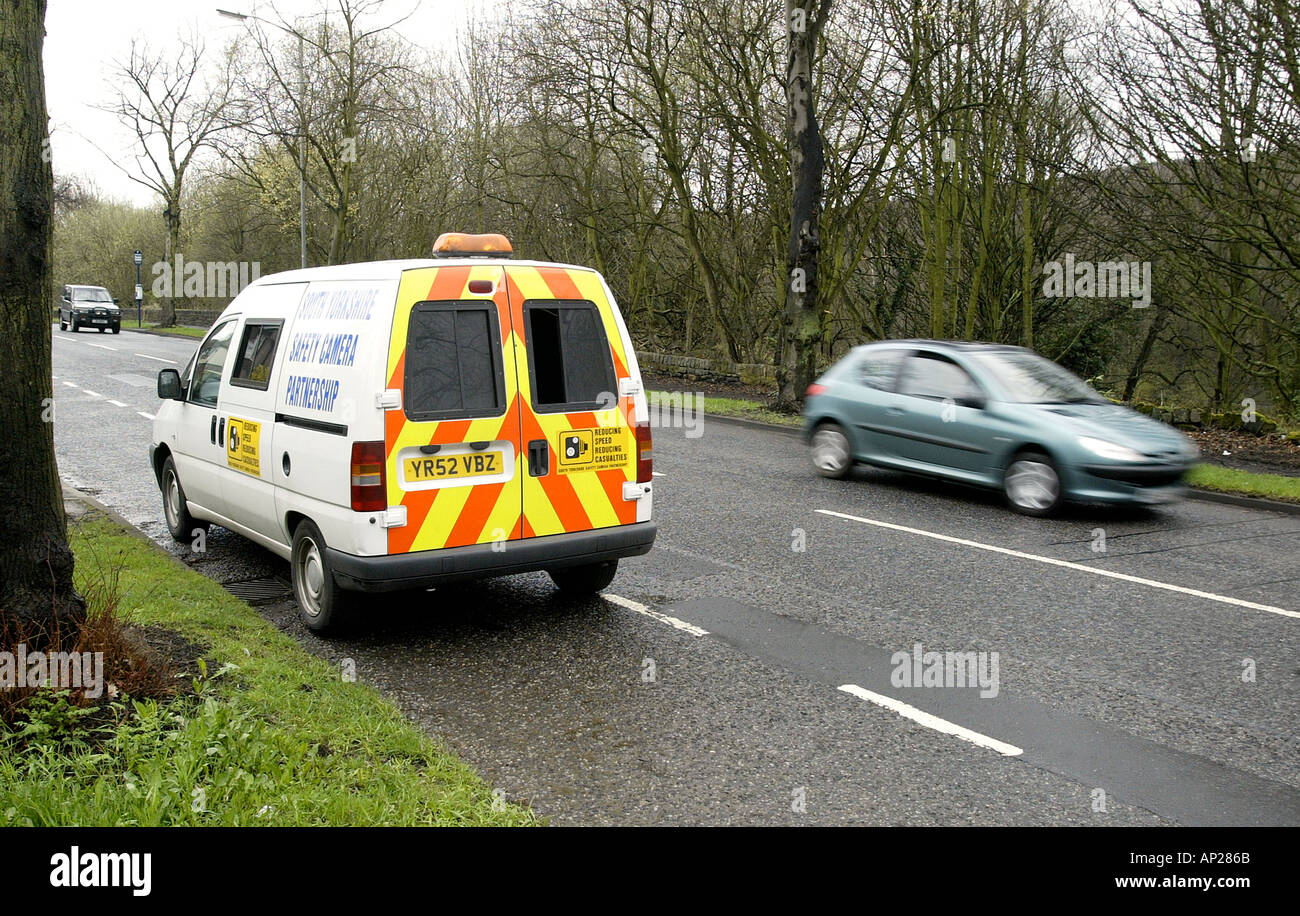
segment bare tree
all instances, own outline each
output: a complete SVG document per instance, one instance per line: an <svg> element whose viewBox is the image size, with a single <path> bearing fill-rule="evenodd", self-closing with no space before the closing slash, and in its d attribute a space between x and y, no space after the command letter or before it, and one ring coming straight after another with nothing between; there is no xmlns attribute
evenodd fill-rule
<svg viewBox="0 0 1300 916"><path fill-rule="evenodd" d="M205 48L201 40L180 38L173 53L151 51L144 43L133 40L127 60L116 67L122 82L114 102L103 108L114 114L134 133L138 144L134 171L126 171L132 179L156 193L162 199L167 232L164 259L169 265L180 246L185 180L199 153L214 144L220 132L230 126L227 117L231 102L232 72L228 62L210 83L202 72ZM175 324L174 282L163 299L161 325L168 326Z"/></svg>

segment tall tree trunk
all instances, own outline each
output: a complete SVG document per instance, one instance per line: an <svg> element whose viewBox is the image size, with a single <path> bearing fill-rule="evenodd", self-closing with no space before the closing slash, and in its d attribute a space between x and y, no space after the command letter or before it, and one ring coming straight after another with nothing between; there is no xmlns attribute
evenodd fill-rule
<svg viewBox="0 0 1300 916"><path fill-rule="evenodd" d="M1152 320L1134 363L1126 379L1122 398L1123 402L1131 402L1155 343L1167 317L1167 313L1158 301L1153 303L1155 311Z"/></svg>
<svg viewBox="0 0 1300 916"><path fill-rule="evenodd" d="M73 557L67 543L66 523L54 453L51 366L51 244L53 195L42 65L45 0L0 0L0 279L0 460L0 500L6 522L0 526L0 645L10 645L19 638L35 644L57 631L72 635L84 617L84 604L72 587Z"/></svg>
<svg viewBox="0 0 1300 916"><path fill-rule="evenodd" d="M176 255L179 249L181 211L179 199L166 201L164 215L166 227L166 237L164 262L167 266L166 270L171 282L166 294L161 301L159 327L171 327L176 324L175 297L179 291L183 295L183 278L176 270Z"/></svg>
<svg viewBox="0 0 1300 916"><path fill-rule="evenodd" d="M830 8L830 0L785 0L789 43L786 86L788 136L793 190L786 264L786 297L781 338L782 354L778 367L779 405L790 409L799 405L815 375L821 327L818 276L821 243L819 225L823 200L824 151L813 98L812 68L821 27Z"/></svg>

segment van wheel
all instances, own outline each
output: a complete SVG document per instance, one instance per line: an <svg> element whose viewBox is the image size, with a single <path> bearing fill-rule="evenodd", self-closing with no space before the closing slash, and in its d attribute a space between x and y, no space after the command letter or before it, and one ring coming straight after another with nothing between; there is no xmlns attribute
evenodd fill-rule
<svg viewBox="0 0 1300 916"><path fill-rule="evenodd" d="M611 583L617 571L618 560L552 569L548 573L556 587L562 592L575 595L591 595L599 592Z"/></svg>
<svg viewBox="0 0 1300 916"><path fill-rule="evenodd" d="M196 529L206 533L210 524L206 521L196 520L188 511L185 494L179 480L173 458L168 455L163 466L161 476L161 486L165 521L171 537L179 543L191 543Z"/></svg>
<svg viewBox="0 0 1300 916"><path fill-rule="evenodd" d="M813 434L811 442L811 455L813 464L818 473L827 478L840 479L848 475L853 466L852 450L850 442L843 428L835 423L827 422L818 426Z"/></svg>
<svg viewBox="0 0 1300 916"><path fill-rule="evenodd" d="M1061 503L1061 483L1059 474L1050 457L1040 452L1024 451L1015 455L1004 473L1004 489L1007 500L1013 509L1023 514L1038 517L1049 516Z"/></svg>
<svg viewBox="0 0 1300 916"><path fill-rule="evenodd" d="M303 520L294 530L290 562L292 586L298 604L300 617L308 628L319 635L332 634L341 631L349 621L356 595L337 586L327 558L326 543L317 526L309 520Z"/></svg>

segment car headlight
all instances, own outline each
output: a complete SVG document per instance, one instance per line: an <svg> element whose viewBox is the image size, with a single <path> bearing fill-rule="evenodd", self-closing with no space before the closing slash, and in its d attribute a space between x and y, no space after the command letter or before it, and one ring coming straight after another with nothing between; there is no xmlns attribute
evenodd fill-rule
<svg viewBox="0 0 1300 916"><path fill-rule="evenodd" d="M1130 448L1104 440L1088 437L1078 437L1078 443L1085 449L1101 457L1113 460L1124 461L1142 461L1146 460L1145 456Z"/></svg>

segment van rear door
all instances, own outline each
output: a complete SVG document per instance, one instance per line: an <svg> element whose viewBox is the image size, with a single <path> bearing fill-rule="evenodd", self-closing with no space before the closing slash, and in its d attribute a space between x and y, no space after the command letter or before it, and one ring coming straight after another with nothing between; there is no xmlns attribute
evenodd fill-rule
<svg viewBox="0 0 1300 916"><path fill-rule="evenodd" d="M629 363L621 332L599 275L587 269L542 265L511 264L504 267L515 333L524 353L519 360L519 400L521 419L521 445L527 467L523 477L524 538L618 526L637 522L637 503L624 498L624 484L637 479L637 445L627 417L632 416Z"/></svg>
<svg viewBox="0 0 1300 916"><path fill-rule="evenodd" d="M389 507L405 507L405 523L388 528L388 552L397 554L519 539L522 533L522 470L514 331L502 266L484 263L404 270L397 297L387 365L387 398L400 391L400 409L387 409L385 439Z"/></svg>

